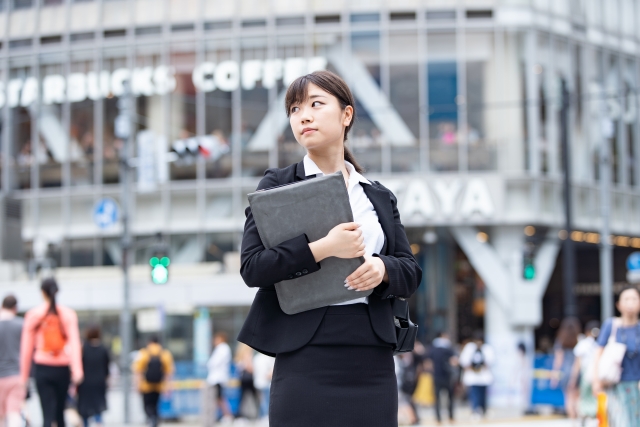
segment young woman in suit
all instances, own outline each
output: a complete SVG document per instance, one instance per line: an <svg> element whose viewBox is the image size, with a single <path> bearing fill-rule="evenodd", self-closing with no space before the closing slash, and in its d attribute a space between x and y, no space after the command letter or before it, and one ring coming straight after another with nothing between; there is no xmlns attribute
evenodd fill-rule
<svg viewBox="0 0 640 427"><path fill-rule="evenodd" d="M397 426L397 390L392 350L396 342L391 303L394 297L409 298L420 284L422 272L413 255L399 215L395 196L385 187L362 176L363 171L345 144L355 117L354 98L346 83L338 76L328 71L319 71L297 78L286 92L285 107L295 139L308 151L302 162L280 169L269 169L259 184L259 190L342 171L355 222L336 225L324 238L310 243L305 233L266 250L261 241L251 211L247 207L241 258L241 274L247 286L259 288L249 314L239 335L239 341L276 358L272 382L269 420L272 427L306 427L351 426L386 427ZM353 292L353 300L342 304L323 307L289 316L280 309L274 285L278 282L317 272L321 260L332 256L342 258L364 257L366 262L345 279L345 286ZM358 293L371 289L373 293L364 299Z"/></svg>

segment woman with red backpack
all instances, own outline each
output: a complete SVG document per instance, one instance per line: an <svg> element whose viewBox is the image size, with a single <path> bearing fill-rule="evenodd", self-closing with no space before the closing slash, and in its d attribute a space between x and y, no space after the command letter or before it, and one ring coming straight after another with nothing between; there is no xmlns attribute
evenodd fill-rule
<svg viewBox="0 0 640 427"><path fill-rule="evenodd" d="M64 412L67 394L71 384L76 386L82 382L83 374L82 357L77 315L72 309L56 304L57 283L52 277L42 281L41 287L44 303L28 311L25 316L21 342L21 377L26 386L28 381L32 362L34 363L34 375L42 409L44 427L50 427L55 421L58 427L65 427Z"/></svg>

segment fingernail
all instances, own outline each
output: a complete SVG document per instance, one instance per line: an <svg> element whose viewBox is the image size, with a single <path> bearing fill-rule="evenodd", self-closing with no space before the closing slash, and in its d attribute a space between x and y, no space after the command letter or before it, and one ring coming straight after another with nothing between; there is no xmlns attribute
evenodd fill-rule
<svg viewBox="0 0 640 427"><path fill-rule="evenodd" d="M344 283L347 284L348 283L348 279L345 279Z"/></svg>
<svg viewBox="0 0 640 427"><path fill-rule="evenodd" d="M362 290L358 289L355 289L356 292L360 292Z"/></svg>
<svg viewBox="0 0 640 427"><path fill-rule="evenodd" d="M350 286L347 284L344 285L345 289L346 288Z"/></svg>
<svg viewBox="0 0 640 427"><path fill-rule="evenodd" d="M350 290L354 290L356 289L350 286L346 289Z"/></svg>

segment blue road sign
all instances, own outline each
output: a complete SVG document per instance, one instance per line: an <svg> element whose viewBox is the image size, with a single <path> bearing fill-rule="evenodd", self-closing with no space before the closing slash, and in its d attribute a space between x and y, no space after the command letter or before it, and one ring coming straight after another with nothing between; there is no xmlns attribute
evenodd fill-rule
<svg viewBox="0 0 640 427"><path fill-rule="evenodd" d="M118 222L119 214L118 210L119 210L117 203L113 199L109 198L103 198L98 201L94 207L93 215L95 224L102 229L106 229L114 225Z"/></svg>
<svg viewBox="0 0 640 427"><path fill-rule="evenodd" d="M627 268L629 271L640 270L640 252L632 252L627 259Z"/></svg>

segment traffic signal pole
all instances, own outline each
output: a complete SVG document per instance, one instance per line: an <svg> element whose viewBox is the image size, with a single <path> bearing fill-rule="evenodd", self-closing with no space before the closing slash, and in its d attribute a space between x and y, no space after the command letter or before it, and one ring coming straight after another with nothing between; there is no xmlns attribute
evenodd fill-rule
<svg viewBox="0 0 640 427"><path fill-rule="evenodd" d="M116 135L124 141L120 153L120 170L122 221L122 236L121 240L123 283L123 305L120 317L120 335L122 344L120 358L124 405L124 424L131 424L130 391L132 382L129 356L132 350L132 321L130 303L130 284L129 267L131 263L131 239L129 223L130 217L130 183L131 179L130 154L134 136L133 98L131 92L130 84L127 80L124 84L125 90L118 103L122 127Z"/></svg>
<svg viewBox="0 0 640 427"><path fill-rule="evenodd" d="M566 238L563 243L563 286L564 308L564 317L572 317L577 315L577 309L574 291L575 275L575 250L573 241L571 237L572 231L572 209L570 157L569 134L569 120L570 96L567 87L566 81L562 78L561 85L561 109L560 116L562 159L562 163L564 175L564 197Z"/></svg>
<svg viewBox="0 0 640 427"><path fill-rule="evenodd" d="M613 135L612 123L609 121L603 123L603 132L601 140L599 166L601 220L599 253L600 257L601 305L601 319L602 323L613 316L613 257L612 246L610 240L610 212L611 196L610 192L611 188L611 156L609 140ZM606 108L603 108L603 117L607 117Z"/></svg>

